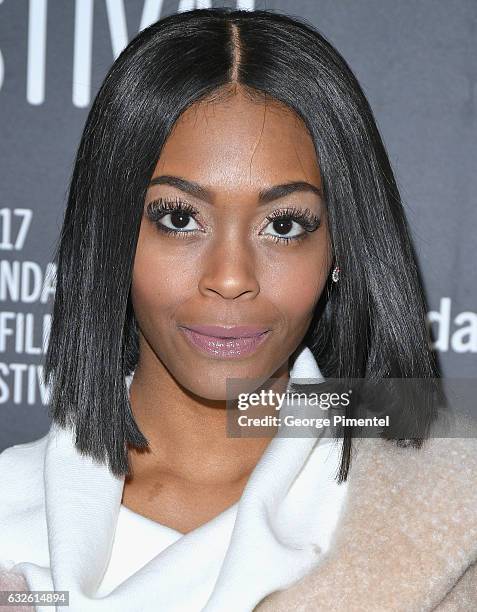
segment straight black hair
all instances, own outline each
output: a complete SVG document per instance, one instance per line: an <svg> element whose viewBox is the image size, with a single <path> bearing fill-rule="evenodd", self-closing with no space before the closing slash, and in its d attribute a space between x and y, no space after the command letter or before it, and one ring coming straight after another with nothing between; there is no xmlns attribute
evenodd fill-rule
<svg viewBox="0 0 477 612"><path fill-rule="evenodd" d="M147 187L166 139L180 115L195 102L232 95L237 83L254 99L278 101L294 111L303 120L315 144L327 211L334 260L340 265L340 281L326 285L304 341L310 347L325 378L432 378L440 376L436 356L430 347L425 317L427 306L401 199L380 134L362 89L346 61L314 27L302 19L268 10L249 11L220 8L192 10L167 16L140 32L125 48L110 69L93 102L80 141L71 178L64 221L55 254L57 265L57 283L50 338L45 365L45 379L51 390L50 415L56 423L76 429L76 449L100 462L107 462L114 475L129 475L128 445L143 449L149 444L133 418L125 377L133 372L138 360L138 331L130 297L132 269ZM344 432L339 480L346 480L351 458L352 434ZM431 408L420 410L418 417L425 425L435 417ZM424 441L417 437L415 447Z"/></svg>

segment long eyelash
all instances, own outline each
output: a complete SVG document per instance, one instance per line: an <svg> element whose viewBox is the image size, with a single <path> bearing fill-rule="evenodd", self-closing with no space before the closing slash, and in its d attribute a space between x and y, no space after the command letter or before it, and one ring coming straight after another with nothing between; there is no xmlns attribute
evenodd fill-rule
<svg viewBox="0 0 477 612"><path fill-rule="evenodd" d="M296 243L300 242L307 237L309 233L313 232L321 226L321 219L308 208L304 209L298 209L295 207L290 207L275 211L268 216L266 220L273 221L277 219L285 220L290 218L303 226L305 232L297 236L291 237L267 235L268 238L278 243L280 242L285 244Z"/></svg>
<svg viewBox="0 0 477 612"><path fill-rule="evenodd" d="M198 210L190 204L181 200L182 199L176 197L175 199L171 199L159 198L150 202L147 207L147 211L148 215L160 219L166 214L179 210L188 214L198 214Z"/></svg>
<svg viewBox="0 0 477 612"><path fill-rule="evenodd" d="M159 198L150 202L146 208L147 217L154 223L155 223L159 230L169 234L183 238L187 237L193 231L183 232L169 228L161 223L160 220L167 214L177 211L183 212L192 216L197 215L199 211L193 206L177 197L173 199Z"/></svg>
<svg viewBox="0 0 477 612"><path fill-rule="evenodd" d="M295 207L289 207L284 209L276 210L267 217L267 220L271 222L277 219L285 220L290 218L303 226L305 233L292 237L267 235L268 238L278 243L287 244L300 242L307 237L307 234L313 232L321 226L321 219L308 208L303 209L299 209ZM169 228L159 222L165 215L177 211L183 212L192 216L197 215L199 211L192 205L177 197L173 199L159 198L150 202L146 208L147 217L162 231L184 239L194 231L183 232Z"/></svg>
<svg viewBox="0 0 477 612"><path fill-rule="evenodd" d="M308 208L304 209L298 209L293 207L277 210L270 214L267 218L269 221L273 221L277 219L286 219L291 218L296 221L297 221L308 231L314 231L320 226L320 218Z"/></svg>

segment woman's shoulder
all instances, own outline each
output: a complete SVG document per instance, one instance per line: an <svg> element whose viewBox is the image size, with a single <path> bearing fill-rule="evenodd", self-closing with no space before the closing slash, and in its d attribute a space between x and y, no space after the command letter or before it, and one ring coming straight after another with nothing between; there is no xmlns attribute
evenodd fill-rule
<svg viewBox="0 0 477 612"><path fill-rule="evenodd" d="M11 511L18 511L19 506L27 507L38 502L40 497L43 498L44 457L49 434L45 435L31 442L14 445L3 450L0 454L0 523Z"/></svg>
<svg viewBox="0 0 477 612"><path fill-rule="evenodd" d="M0 452L0 586L9 591L9 583L18 579L7 571L13 564L27 560L44 567L48 562L48 544L44 496L44 460L48 434L32 442L14 445Z"/></svg>
<svg viewBox="0 0 477 612"><path fill-rule="evenodd" d="M364 438L355 441L354 458L356 458L354 471L358 476L371 461L375 467L388 472L393 472L396 480L404 478L408 475L412 475L416 478L433 473L437 479L447 476L453 475L456 481L468 479L468 483L477 477L475 469L477 465L477 437L431 437L422 441L421 446L415 446L409 441L386 440L381 438ZM410 470L414 467L419 467L419 473L403 472L401 468L405 467Z"/></svg>
<svg viewBox="0 0 477 612"><path fill-rule="evenodd" d="M420 448L398 446L395 441L373 438L354 439L354 450L349 472L347 498L328 553L317 568L286 590L272 593L256 607L257 612L278 612L305 609L305 604L318 611L341 609L379 611L386 609L432 609L442 604L449 593L455 589L454 597L464 597L463 610L472 609L473 598L462 585L461 577L467 575L466 582L475 586L477 547L477 438L440 437L426 439Z"/></svg>
<svg viewBox="0 0 477 612"><path fill-rule="evenodd" d="M434 538L438 524L444 529L442 535L445 539L445 526L448 522L449 536L453 534L457 522L474 531L477 527L477 438L467 437L432 437L423 441L420 447L398 445L395 440L373 439L360 439L350 471L349 488L351 499L360 505L374 503L395 513L397 508L401 508L401 515L395 518L400 521L400 516L408 516L408 525L403 527L404 532L411 533L415 522L416 540L425 548L427 537L429 542ZM477 553L477 541L475 537L468 539L467 545ZM459 537L461 530L457 529L454 534Z"/></svg>
<svg viewBox="0 0 477 612"><path fill-rule="evenodd" d="M41 437L30 442L12 445L0 452L0 466L7 468L7 472L3 474L3 470L0 476L4 475L8 475L11 471L16 469L20 471L25 470L29 471L31 467L38 467L38 459L44 458L45 451L49 435L49 432Z"/></svg>

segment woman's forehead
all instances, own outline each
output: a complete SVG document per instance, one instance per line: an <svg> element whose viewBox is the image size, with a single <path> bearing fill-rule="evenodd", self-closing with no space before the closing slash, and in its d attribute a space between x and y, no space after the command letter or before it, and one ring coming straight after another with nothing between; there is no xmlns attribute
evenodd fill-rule
<svg viewBox="0 0 477 612"><path fill-rule="evenodd" d="M320 184L321 179L313 141L304 124L294 112L272 101L260 102L250 100L244 96L238 94L224 101L204 102L194 104L179 118L165 143L153 174L186 175L192 180L213 185L225 183L238 185L242 181L274 184L289 180L306 180Z"/></svg>

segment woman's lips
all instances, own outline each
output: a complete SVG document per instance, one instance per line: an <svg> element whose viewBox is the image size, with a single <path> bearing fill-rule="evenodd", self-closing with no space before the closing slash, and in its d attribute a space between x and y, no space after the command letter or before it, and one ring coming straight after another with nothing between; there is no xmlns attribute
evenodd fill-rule
<svg viewBox="0 0 477 612"><path fill-rule="evenodd" d="M251 325L229 326L205 325L184 325L180 327L184 327L203 335L221 338L237 338L253 336L266 332L269 328Z"/></svg>
<svg viewBox="0 0 477 612"><path fill-rule="evenodd" d="M196 326L192 327L178 326L191 344L202 352L210 356L221 358L239 358L253 353L266 339L269 335L270 330L249 326L238 326L229 328L214 326Z"/></svg>

